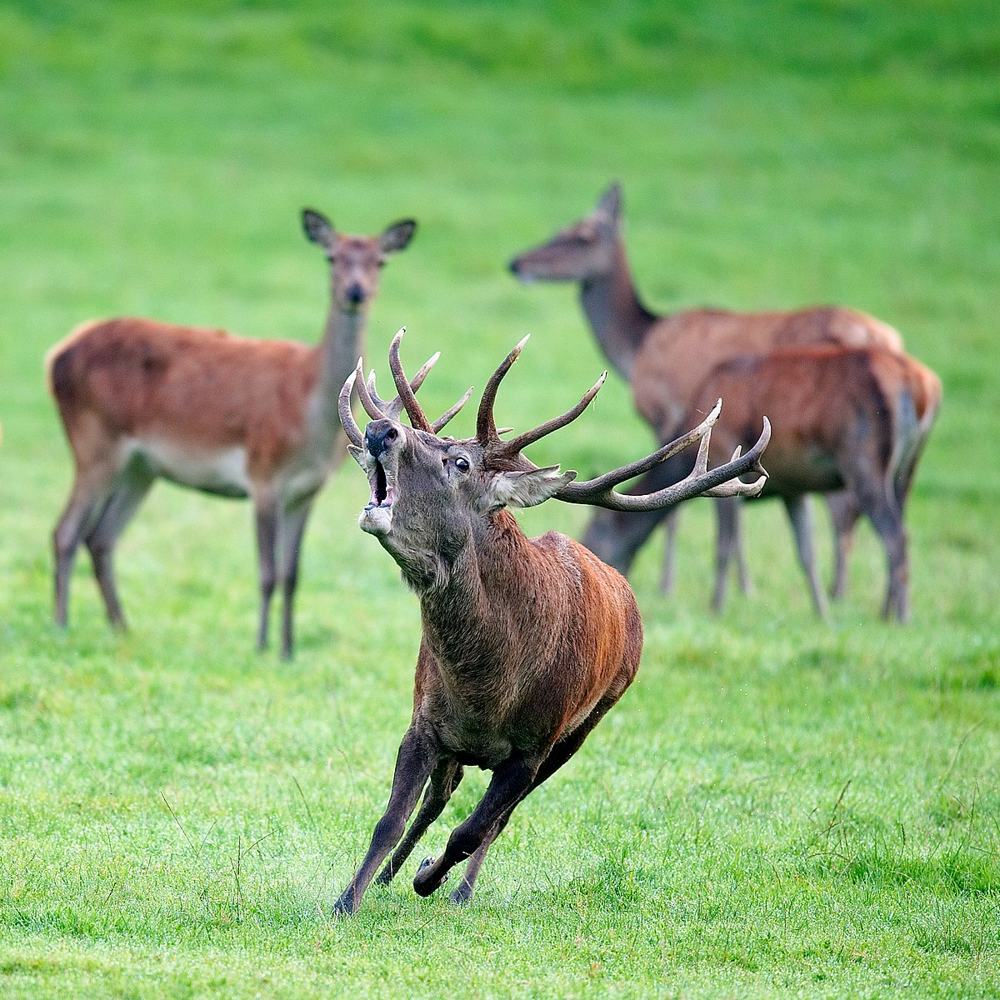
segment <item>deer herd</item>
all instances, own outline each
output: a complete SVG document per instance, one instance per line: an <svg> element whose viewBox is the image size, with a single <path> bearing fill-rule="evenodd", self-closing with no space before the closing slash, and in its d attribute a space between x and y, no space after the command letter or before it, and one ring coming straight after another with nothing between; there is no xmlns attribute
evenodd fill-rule
<svg viewBox="0 0 1000 1000"><path fill-rule="evenodd" d="M421 604L421 627L411 722L400 744L389 800L360 866L334 906L336 915L353 914L372 880L389 883L447 803L469 765L493 772L484 796L449 838L442 854L419 865L413 887L422 896L436 891L456 864L467 862L451 901L469 901L485 855L519 803L569 759L636 676L642 645L642 624L635 598L624 578L641 546L662 520L668 526L663 588L672 584L678 504L697 496L714 496L717 519L714 608L721 611L730 564L735 559L743 589L749 589L741 513L742 498L777 496L784 502L816 612L828 615L813 553L811 493L824 495L836 536L833 596L842 596L855 525L864 513L886 549L888 581L882 616L905 622L909 614L907 538L902 517L913 476L942 398L936 375L906 354L897 331L871 316L841 306L751 314L700 308L658 317L642 304L632 279L622 236L622 192L614 183L591 213L509 264L519 279L578 282L584 314L607 361L630 385L635 406L661 445L648 456L584 482L556 466L537 467L523 452L537 441L582 416L608 373L565 413L509 438L494 417L498 389L528 340L516 345L484 385L471 439L440 433L471 396L471 390L439 418L429 420L416 396L438 355L408 378L400 357L402 329L388 348L394 398L383 400L362 367L367 319L386 258L409 245L417 224L400 220L377 236L345 236L316 211L303 211L305 235L324 250L330 265L331 301L323 338L314 348L292 341L242 339L219 330L177 326L138 317L84 323L48 353L45 369L76 464L70 497L54 531L56 623L65 627L74 553L85 542L110 623L125 628L112 565L116 543L156 478L253 503L259 574L258 649L267 646L272 593L282 592L281 654L293 655L293 606L303 536L314 498L348 452L365 472L371 493L358 524L389 553ZM552 499L598 508L580 543L554 531L529 540L509 511ZM356 399L370 419L362 431L351 408Z"/></svg>

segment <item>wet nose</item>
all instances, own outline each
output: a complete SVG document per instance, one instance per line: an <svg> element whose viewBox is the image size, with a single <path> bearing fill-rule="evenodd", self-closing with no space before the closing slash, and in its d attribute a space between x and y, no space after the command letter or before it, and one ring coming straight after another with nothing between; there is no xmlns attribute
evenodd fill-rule
<svg viewBox="0 0 1000 1000"><path fill-rule="evenodd" d="M367 425L365 432L365 440L367 449L373 458L377 459L398 436L398 430L390 420L384 418L373 421Z"/></svg>
<svg viewBox="0 0 1000 1000"><path fill-rule="evenodd" d="M520 265L519 258L515 258L510 261L508 266L510 271L515 275L519 274L519 269Z"/></svg>
<svg viewBox="0 0 1000 1000"><path fill-rule="evenodd" d="M366 292L364 287L359 283L355 282L348 287L346 291L346 298L349 303L353 305L359 305L365 301L366 297Z"/></svg>

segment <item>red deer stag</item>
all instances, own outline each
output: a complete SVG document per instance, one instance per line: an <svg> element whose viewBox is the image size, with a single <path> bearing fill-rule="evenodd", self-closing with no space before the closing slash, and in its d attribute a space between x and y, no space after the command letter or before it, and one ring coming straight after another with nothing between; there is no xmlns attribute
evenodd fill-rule
<svg viewBox="0 0 1000 1000"><path fill-rule="evenodd" d="M638 412L650 423L659 441L670 440L681 428L696 390L716 365L738 355L762 353L780 347L832 344L859 347L874 345L901 352L902 340L895 328L856 310L838 306L749 313L703 308L662 315L653 314L641 303L631 273L622 236L622 190L616 182L606 191L591 214L558 233L546 243L515 258L509 267L521 280L579 281L582 306L597 340L609 362L630 383ZM832 592L840 597L846 581L846 562L858 513L854 498L829 493L828 498L834 525L836 562ZM679 512L675 507L666 516L668 539L664 566L663 591L671 590L675 532ZM748 590L749 581L738 532L735 543L741 585Z"/></svg>
<svg viewBox="0 0 1000 1000"><path fill-rule="evenodd" d="M56 401L75 460L75 477L68 504L55 529L55 621L66 625L71 567L80 540L87 545L110 622L126 627L111 565L115 543L158 476L198 490L230 497L251 498L255 514L261 600L257 645L266 647L271 597L277 585L283 593L281 654L287 658L293 651L293 604L303 532L315 496L346 453L338 407L339 392L363 346L368 311L378 289L380 269L390 254L408 246L417 225L411 220L398 221L378 236L340 235L322 214L306 209L302 216L306 237L323 248L330 263L332 300L322 343L312 346L296 342L243 339L215 330L170 325L143 318L119 318L84 324L49 352L46 361L49 386Z"/></svg>
<svg viewBox="0 0 1000 1000"><path fill-rule="evenodd" d="M915 468L941 401L941 383L932 371L904 354L883 349L828 346L780 350L721 363L694 394L691 413L702 412L720 392L727 402L712 439L712 454L733 448L752 435L753 424L765 410L773 420L774 431L768 450L769 478L761 495L779 496L785 502L816 607L822 614L823 600L813 561L808 501L809 492L839 490L838 496L851 499L870 520L886 548L889 581L882 615L904 621L908 618L908 557L903 512ZM623 515L598 511L582 541L609 564L626 573L636 553L663 516L660 512ZM716 610L723 605L728 565L736 546L738 498L717 499L719 534L714 599ZM639 491L659 490L686 474L684 456L677 456L652 469L634 488Z"/></svg>
<svg viewBox="0 0 1000 1000"><path fill-rule="evenodd" d="M573 483L576 473L537 467L521 454L526 447L579 416L603 384L604 375L570 411L508 441L500 440L493 413L498 386L520 353L523 340L493 373L482 395L474 437L456 440L436 434L459 406L431 424L417 404L399 360L399 334L390 348L390 364L398 395L389 405L377 399L373 376L365 387L359 367L341 393L341 416L351 442L351 453L368 476L372 495L358 522L392 555L421 604L422 634L417 662L412 721L400 745L387 809L377 824L366 857L334 907L337 914L353 914L380 865L395 850L378 879L385 884L393 878L427 828L442 811L468 765L493 771L487 792L471 814L452 833L440 858L422 863L413 884L420 896L436 891L456 863L470 859L451 901L468 901L484 857L519 802L567 761L633 680L641 653L642 625L635 599L625 580L577 542L554 532L529 541L506 508L533 506L549 499L642 511L696 496L757 492L764 481L759 459L768 438L768 424L754 448L722 467L706 472L707 442L718 408L694 431L647 458L585 483ZM698 440L702 442L693 473L685 481L650 496L623 496L613 488ZM355 384L371 420L363 434L350 415L350 392ZM748 471L762 475L753 485L732 480ZM422 803L409 830L403 831L426 785ZM405 407L412 427L396 420Z"/></svg>

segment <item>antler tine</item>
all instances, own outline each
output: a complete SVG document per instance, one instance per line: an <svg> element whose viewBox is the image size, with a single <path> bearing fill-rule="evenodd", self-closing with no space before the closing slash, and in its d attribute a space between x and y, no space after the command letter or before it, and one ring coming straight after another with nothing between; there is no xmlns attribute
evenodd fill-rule
<svg viewBox="0 0 1000 1000"><path fill-rule="evenodd" d="M483 445L494 443L499 440L493 412L496 396L500 383L520 354L530 335L523 338L510 352L506 358L490 377L484 389L477 414L476 439Z"/></svg>
<svg viewBox="0 0 1000 1000"><path fill-rule="evenodd" d="M697 427L644 458L590 480L573 484L572 495L580 495L581 499L577 500L570 498L570 502L590 502L583 498L584 489L597 495L612 494L614 487L646 472L655 466L679 453L697 441L704 441L717 420L721 409L721 400ZM558 497L566 499L561 492ZM614 496L626 496L621 493Z"/></svg>
<svg viewBox="0 0 1000 1000"><path fill-rule="evenodd" d="M359 377L362 377L362 359L359 358L358 365L345 382L339 395L339 412L341 423L351 443L356 447L362 447L363 443L362 434L354 418L351 406L351 396L352 390Z"/></svg>
<svg viewBox="0 0 1000 1000"><path fill-rule="evenodd" d="M588 504L623 511L647 511L669 507L696 496L758 495L764 485L768 474L759 461L772 435L770 422L764 416L762 433L751 450L741 456L738 449L730 462L712 470L707 470L707 459L711 430L721 410L721 399L705 420L696 428L646 458L589 481L569 484L556 494L556 498L567 502ZM647 495L622 494L614 490L615 486L644 472L700 439L699 451L694 470L677 484ZM730 482L751 471L760 475L754 483Z"/></svg>
<svg viewBox="0 0 1000 1000"><path fill-rule="evenodd" d="M410 387L415 394L418 390L423 383L427 375L440 358L440 351L437 351L425 362L409 382Z"/></svg>
<svg viewBox="0 0 1000 1000"><path fill-rule="evenodd" d="M470 387L458 401L449 409L431 424L432 431L436 434L447 425L450 421L464 406L468 402L474 387Z"/></svg>
<svg viewBox="0 0 1000 1000"><path fill-rule="evenodd" d="M390 368L399 398L409 417L411 424L414 428L429 432L432 428L415 397L414 391L403 369L399 354L399 345L406 328L402 327L397 333L390 344L389 353ZM426 372L422 372L421 381Z"/></svg>
<svg viewBox="0 0 1000 1000"><path fill-rule="evenodd" d="M373 420L385 418L386 414L382 407L386 405L383 401L379 400L374 393L369 391L369 386L365 381L363 376L362 359L359 359L358 368L355 374L356 378L355 382L360 400L368 416ZM372 371L369 380L372 390L374 387L374 371Z"/></svg>
<svg viewBox="0 0 1000 1000"><path fill-rule="evenodd" d="M381 400L376 391L376 378L374 370L370 374L366 386L370 396L377 407L383 411L386 416L395 419L399 416L403 409L403 404L398 395L391 401ZM428 373L440 357L440 352L436 352L418 371L414 377L409 383L411 390L415 393L421 386Z"/></svg>
<svg viewBox="0 0 1000 1000"><path fill-rule="evenodd" d="M607 377L606 370L594 385L588 390L577 404L560 416L550 419L532 430L523 433L503 444L503 453L508 454L515 454L552 432L568 424L578 417L601 389Z"/></svg>

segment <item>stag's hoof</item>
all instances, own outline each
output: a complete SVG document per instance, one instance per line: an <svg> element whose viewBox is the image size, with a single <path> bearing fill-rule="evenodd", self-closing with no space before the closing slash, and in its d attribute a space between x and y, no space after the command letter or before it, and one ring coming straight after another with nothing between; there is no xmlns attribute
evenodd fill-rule
<svg viewBox="0 0 1000 1000"><path fill-rule="evenodd" d="M339 919L353 916L356 910L356 905L341 898L334 905L332 911L332 915L335 919Z"/></svg>
<svg viewBox="0 0 1000 1000"><path fill-rule="evenodd" d="M463 906L471 901L473 894L473 888L464 879L450 895L449 898L450 903L456 906Z"/></svg>
<svg viewBox="0 0 1000 1000"><path fill-rule="evenodd" d="M440 877L435 877L434 868L437 860L428 856L420 864L413 883L414 890L421 896L428 896L449 878L447 873Z"/></svg>

